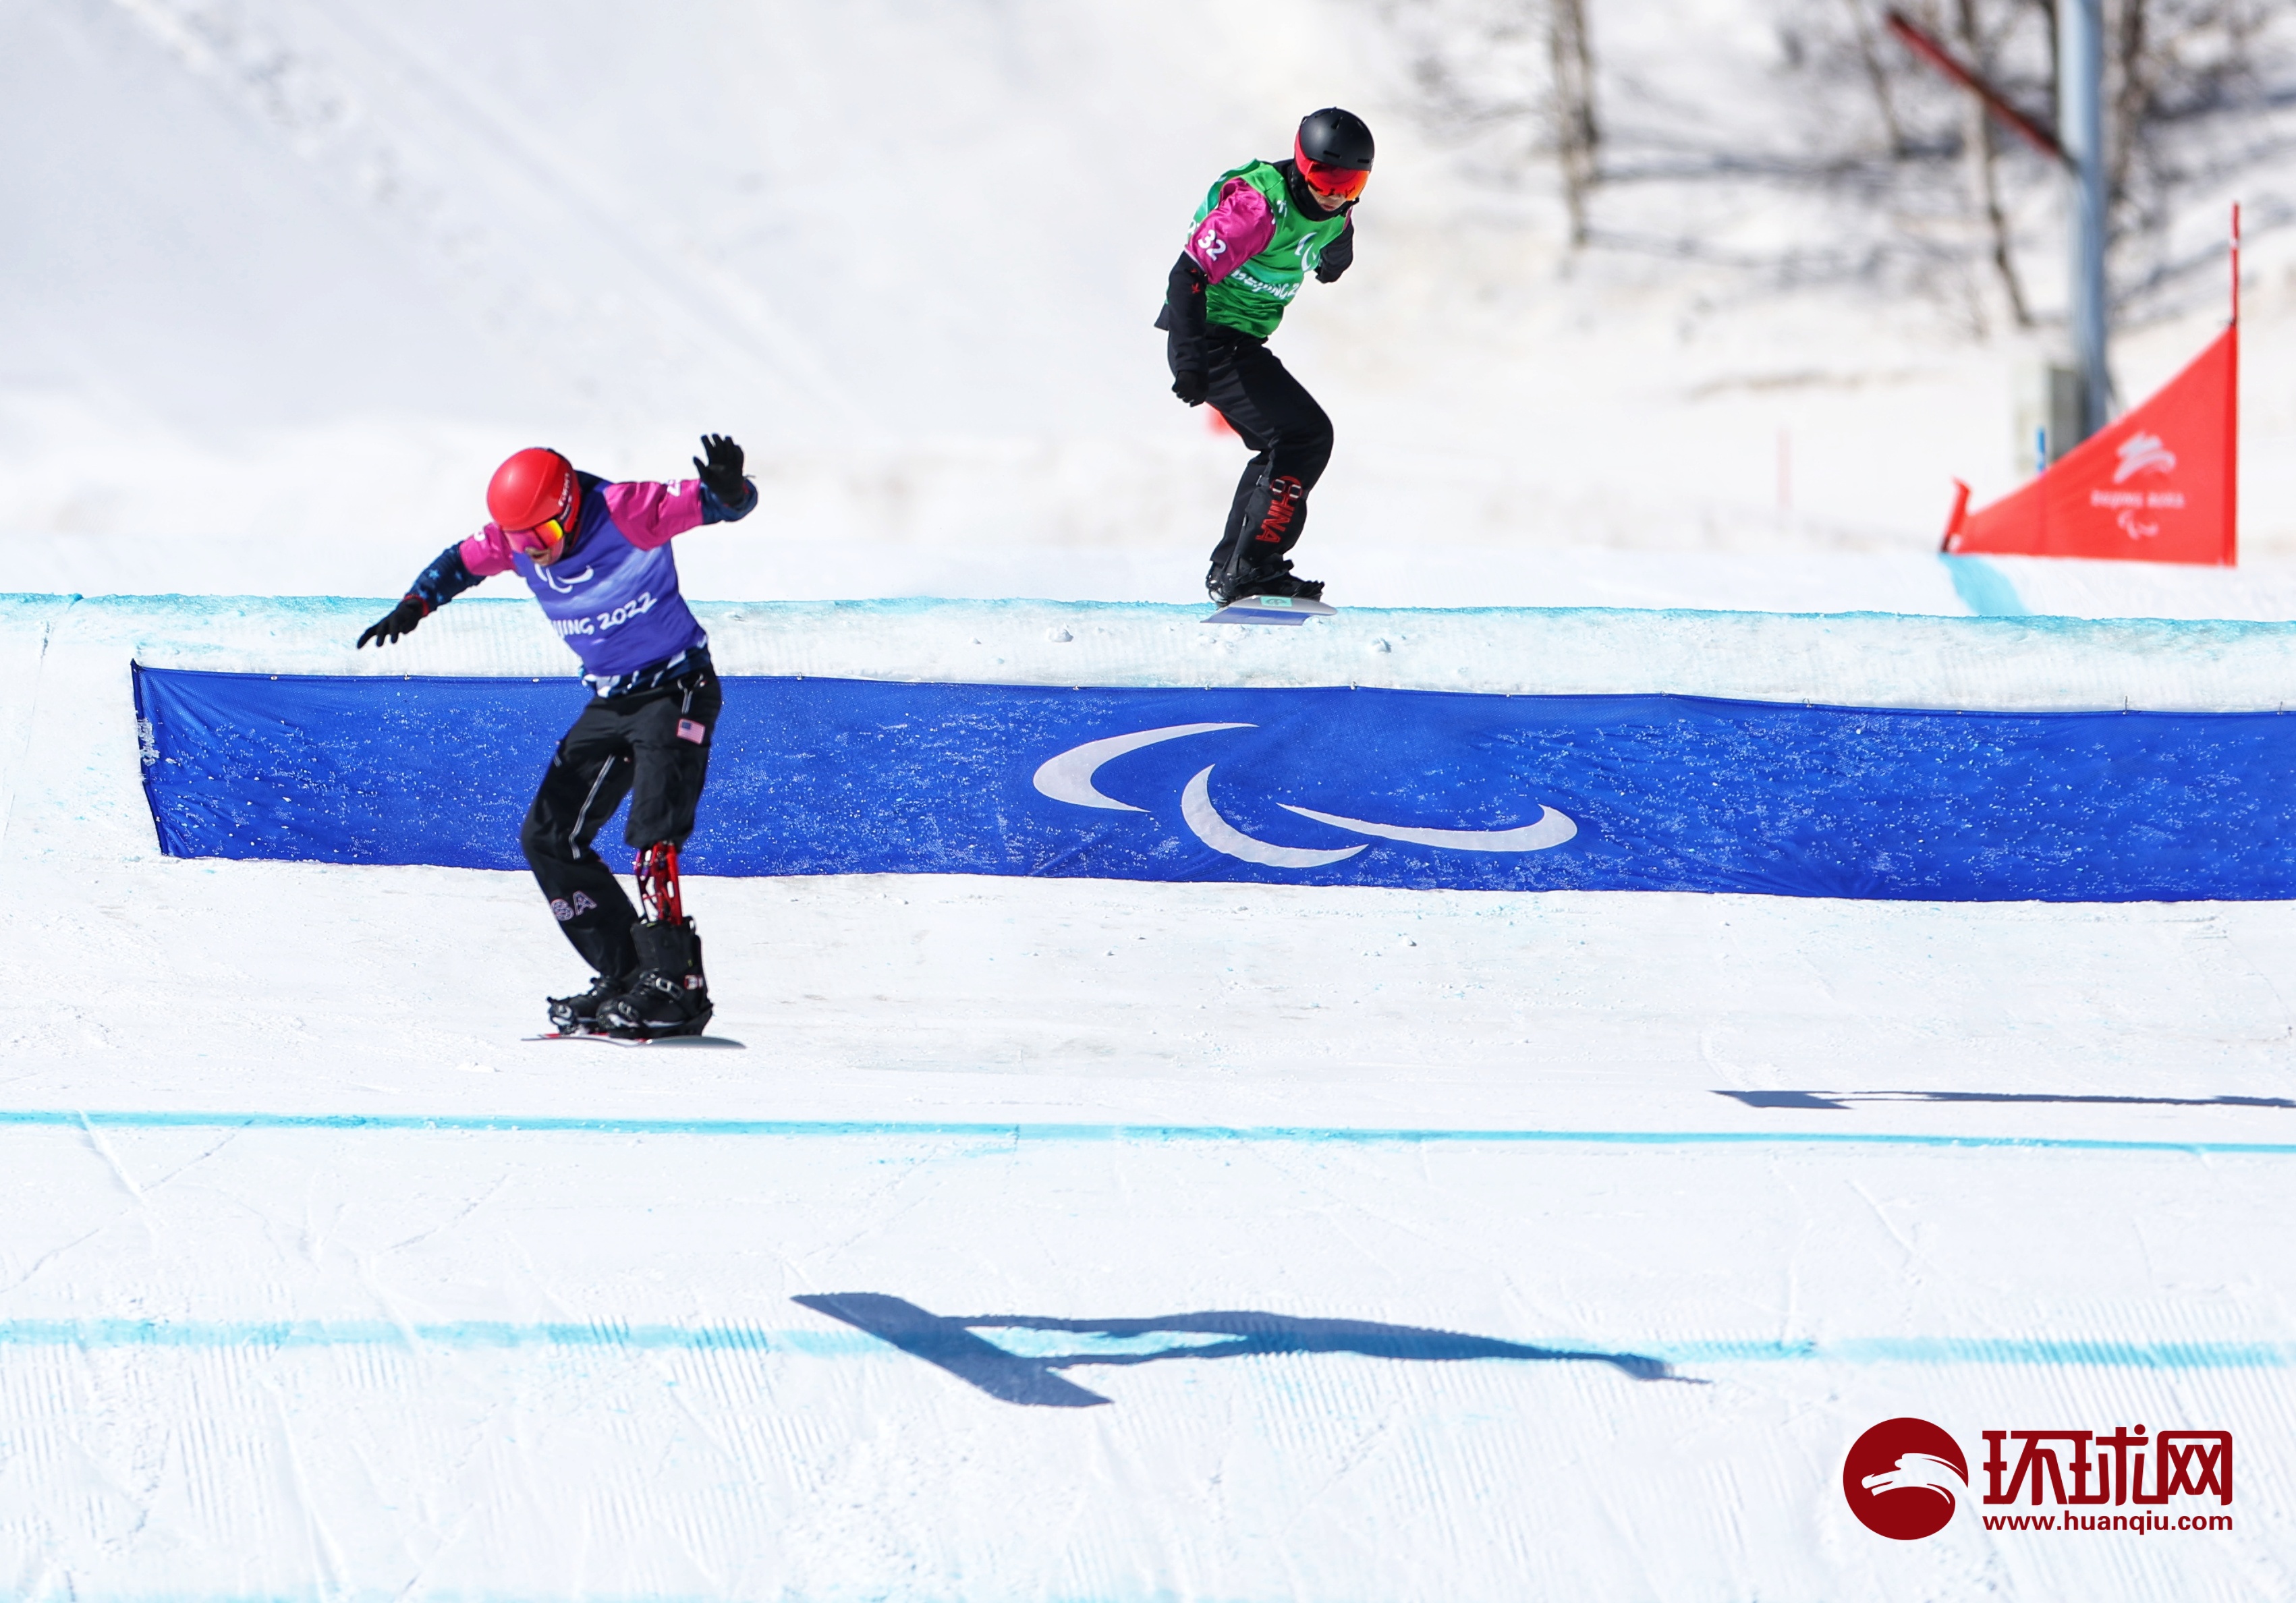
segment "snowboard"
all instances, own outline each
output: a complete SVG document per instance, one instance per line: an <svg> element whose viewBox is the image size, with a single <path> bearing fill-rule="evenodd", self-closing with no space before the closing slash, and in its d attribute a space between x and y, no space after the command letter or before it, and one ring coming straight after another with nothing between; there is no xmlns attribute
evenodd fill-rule
<svg viewBox="0 0 2296 1603"><path fill-rule="evenodd" d="M598 1032L548 1033L521 1038L526 1042L593 1042L624 1048L666 1047L743 1049L744 1043L731 1038L704 1035L644 1038L622 1037Z"/></svg>
<svg viewBox="0 0 2296 1603"><path fill-rule="evenodd" d="M1302 625L1310 617L1335 616L1336 609L1322 601L1297 597L1262 596L1259 597L1239 597L1202 621L1211 624L1267 625Z"/></svg>

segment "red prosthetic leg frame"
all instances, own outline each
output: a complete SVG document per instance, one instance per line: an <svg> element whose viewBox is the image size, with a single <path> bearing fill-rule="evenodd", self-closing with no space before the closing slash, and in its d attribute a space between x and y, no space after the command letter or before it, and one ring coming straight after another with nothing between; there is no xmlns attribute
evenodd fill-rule
<svg viewBox="0 0 2296 1603"><path fill-rule="evenodd" d="M643 920L633 928L641 969L624 994L599 1009L601 1026L614 1035L644 1038L701 1034L713 1012L703 970L701 942L691 920L684 914L676 846L665 840L641 850L636 867Z"/></svg>
<svg viewBox="0 0 2296 1603"><path fill-rule="evenodd" d="M641 907L645 920L651 922L674 922L683 919L677 847L666 840L641 850L636 866Z"/></svg>

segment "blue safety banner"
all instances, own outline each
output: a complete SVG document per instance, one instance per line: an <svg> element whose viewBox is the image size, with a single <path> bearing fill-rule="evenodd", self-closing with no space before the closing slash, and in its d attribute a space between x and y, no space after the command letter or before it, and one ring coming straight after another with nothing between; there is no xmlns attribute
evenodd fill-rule
<svg viewBox="0 0 2296 1603"><path fill-rule="evenodd" d="M1903 899L2101 901L2296 898L2296 722L2276 714L1989 713L1846 708L1667 696L1539 697L1343 689L1078 689L780 678L728 678L688 869L725 875L943 872L1486 889L1640 889ZM557 740L587 699L578 682L217 675L136 668L146 788L162 848L171 855L510 869L521 867L518 826ZM618 863L619 822L598 837Z"/></svg>

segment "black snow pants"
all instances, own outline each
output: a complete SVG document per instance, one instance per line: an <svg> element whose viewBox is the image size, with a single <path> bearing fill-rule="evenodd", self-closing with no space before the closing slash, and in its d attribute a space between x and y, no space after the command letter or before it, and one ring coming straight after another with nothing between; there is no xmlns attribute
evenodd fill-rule
<svg viewBox="0 0 2296 1603"><path fill-rule="evenodd" d="M1272 573L1300 536L1307 516L1306 499L1328 463L1333 443L1332 427L1325 412L1259 338L1213 323L1205 342L1209 403L1221 413L1256 454L1243 470L1220 542L1212 554L1212 572Z"/></svg>
<svg viewBox="0 0 2296 1603"><path fill-rule="evenodd" d="M722 704L722 691L714 670L704 667L693 674L647 691L593 699L561 740L521 828L521 845L554 915L570 941L597 973L614 979L632 977L640 966L632 931L639 919L636 909L590 842L627 795L632 800L624 834L627 845L641 849L664 840L682 847L692 832L707 770L709 744Z"/></svg>

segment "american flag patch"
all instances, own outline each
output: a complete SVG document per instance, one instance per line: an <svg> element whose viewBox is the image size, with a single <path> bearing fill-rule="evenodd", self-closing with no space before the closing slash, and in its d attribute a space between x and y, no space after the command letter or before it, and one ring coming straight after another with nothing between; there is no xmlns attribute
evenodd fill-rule
<svg viewBox="0 0 2296 1603"><path fill-rule="evenodd" d="M706 743L708 733L707 726L695 721L681 718L678 723L676 732L678 738L696 743Z"/></svg>

